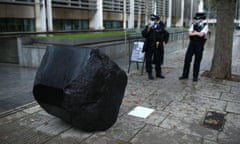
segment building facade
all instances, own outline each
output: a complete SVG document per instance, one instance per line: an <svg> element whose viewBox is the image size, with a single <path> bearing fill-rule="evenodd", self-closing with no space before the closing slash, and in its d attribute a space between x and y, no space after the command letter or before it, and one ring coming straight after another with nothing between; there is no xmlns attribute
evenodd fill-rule
<svg viewBox="0 0 240 144"><path fill-rule="evenodd" d="M193 9L192 4L196 5L200 3L192 0L117 0L0 0L0 32L46 32L71 31L92 30L115 29L126 29L141 28L148 23L150 14L156 14L160 16L162 20L166 23L168 27L173 26L184 26L184 21L189 21L189 16ZM189 11L186 12L186 7ZM189 10L190 6L192 10Z"/></svg>

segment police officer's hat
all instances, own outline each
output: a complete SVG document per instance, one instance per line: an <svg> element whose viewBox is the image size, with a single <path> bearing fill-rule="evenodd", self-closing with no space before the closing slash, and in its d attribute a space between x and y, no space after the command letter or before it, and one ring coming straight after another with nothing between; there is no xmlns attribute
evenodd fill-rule
<svg viewBox="0 0 240 144"><path fill-rule="evenodd" d="M151 18L149 19L153 20L157 19L158 21L160 18L160 17L156 15L152 14L151 13Z"/></svg>
<svg viewBox="0 0 240 144"><path fill-rule="evenodd" d="M196 13L196 14L194 18L195 19L206 19L206 16L204 12L200 12Z"/></svg>

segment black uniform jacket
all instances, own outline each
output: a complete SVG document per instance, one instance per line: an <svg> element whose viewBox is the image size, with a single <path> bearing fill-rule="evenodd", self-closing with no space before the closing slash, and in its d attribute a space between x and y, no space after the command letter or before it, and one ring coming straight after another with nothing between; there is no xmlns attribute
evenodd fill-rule
<svg viewBox="0 0 240 144"><path fill-rule="evenodd" d="M144 45L143 52L147 51L147 49L154 48L156 42L158 41L160 45L158 46L162 47L163 41L166 43L167 43L169 38L169 33L164 29L164 25L161 21L155 28L152 28L148 33L148 27L147 25L143 31L142 30L142 35L145 39L146 37Z"/></svg>

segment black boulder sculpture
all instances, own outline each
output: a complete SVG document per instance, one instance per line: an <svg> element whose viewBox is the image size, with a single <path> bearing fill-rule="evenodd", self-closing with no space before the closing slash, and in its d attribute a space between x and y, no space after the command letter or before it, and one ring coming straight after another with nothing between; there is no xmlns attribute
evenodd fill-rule
<svg viewBox="0 0 240 144"><path fill-rule="evenodd" d="M125 72L120 69L118 65L111 61L109 57L95 49L81 48L74 48L58 46L49 46L47 49L36 75L33 90L33 95L42 108L46 110L47 112L64 120L76 127L84 131L102 131L111 127L117 119L120 106L121 105L127 83L127 77Z"/></svg>

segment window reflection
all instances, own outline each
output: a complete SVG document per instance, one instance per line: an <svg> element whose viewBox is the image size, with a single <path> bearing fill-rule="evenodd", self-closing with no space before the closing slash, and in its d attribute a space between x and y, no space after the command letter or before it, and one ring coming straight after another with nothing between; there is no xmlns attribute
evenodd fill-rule
<svg viewBox="0 0 240 144"><path fill-rule="evenodd" d="M82 30L88 30L89 28L89 21L87 20L63 20L59 19L57 20L53 20L54 31L67 31Z"/></svg>
<svg viewBox="0 0 240 144"><path fill-rule="evenodd" d="M35 31L35 24L34 19L16 19L10 18L12 19L8 18L3 18L1 19L0 20L0 32L31 32Z"/></svg>

